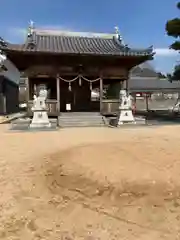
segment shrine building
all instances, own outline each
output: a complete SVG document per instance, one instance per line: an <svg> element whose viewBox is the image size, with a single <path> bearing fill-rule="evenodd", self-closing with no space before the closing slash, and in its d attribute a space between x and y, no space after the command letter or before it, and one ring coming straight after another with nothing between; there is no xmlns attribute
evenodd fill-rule
<svg viewBox="0 0 180 240"><path fill-rule="evenodd" d="M2 54L0 50L0 115L6 115L18 112L19 110L19 85L20 73L13 63L3 54ZM3 39L0 38L0 45L3 46L7 46L6 45L3 40Z"/></svg>
<svg viewBox="0 0 180 240"><path fill-rule="evenodd" d="M30 24L26 40L23 44L16 44L8 43L5 45L0 45L0 49L25 77L26 91L26 98L28 109L28 114L32 114L31 110L33 99L33 95L38 93L39 87L43 85L48 89L48 96L47 103L49 111L49 116L59 116L61 113L69 111L74 112L98 112L104 115L107 111L107 102L111 100L104 97L104 89L115 84L119 84L123 88L128 89L128 79L130 70L134 67L148 60L153 59L154 52L152 47L141 49L132 48L125 44L117 28L114 33L109 34L104 33L69 32L54 30L47 30L35 28L34 24ZM98 91L100 93L96 97L92 95ZM117 96L116 103L119 101Z"/></svg>

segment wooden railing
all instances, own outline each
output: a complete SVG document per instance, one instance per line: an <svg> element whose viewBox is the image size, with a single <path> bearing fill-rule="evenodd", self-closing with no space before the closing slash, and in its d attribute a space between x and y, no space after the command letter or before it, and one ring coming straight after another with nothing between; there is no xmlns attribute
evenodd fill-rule
<svg viewBox="0 0 180 240"><path fill-rule="evenodd" d="M58 116L59 112L58 114L57 104L57 100L53 100L49 99L46 101L46 103L48 110L48 115L51 116ZM28 101L28 115L32 115L32 111L31 109L33 105L33 100L29 100L31 101Z"/></svg>
<svg viewBox="0 0 180 240"><path fill-rule="evenodd" d="M119 100L117 99L105 99L107 100L103 100L102 103L102 111L101 109L102 114L116 114L118 113L119 105Z"/></svg>

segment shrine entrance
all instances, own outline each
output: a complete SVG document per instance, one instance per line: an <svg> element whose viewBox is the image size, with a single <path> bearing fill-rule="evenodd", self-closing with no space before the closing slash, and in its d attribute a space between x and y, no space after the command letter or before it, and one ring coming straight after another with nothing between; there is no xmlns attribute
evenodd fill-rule
<svg viewBox="0 0 180 240"><path fill-rule="evenodd" d="M96 108L94 105L91 98L92 94L92 83L89 82L83 79L75 78L74 78L72 82L72 78L68 80L66 75L66 79L64 78L60 78L60 112L83 112L100 111L100 101L96 101ZM95 83L99 86L99 80Z"/></svg>

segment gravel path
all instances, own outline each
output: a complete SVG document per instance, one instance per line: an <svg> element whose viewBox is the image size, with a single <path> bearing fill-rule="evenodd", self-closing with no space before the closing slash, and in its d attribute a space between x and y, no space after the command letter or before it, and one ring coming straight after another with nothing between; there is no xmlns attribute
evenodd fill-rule
<svg viewBox="0 0 180 240"><path fill-rule="evenodd" d="M8 131L9 125L0 125L1 140L0 161L0 239L5 240L37 240L41 239L46 240L64 240L85 239L89 240L98 239L106 240L125 239L131 240L140 239L146 240L155 239L179 239L180 227L180 190L179 186L180 174L180 150L179 146L180 138L180 126L171 126L151 128L120 129L96 128L64 129L56 132L16 133Z"/></svg>

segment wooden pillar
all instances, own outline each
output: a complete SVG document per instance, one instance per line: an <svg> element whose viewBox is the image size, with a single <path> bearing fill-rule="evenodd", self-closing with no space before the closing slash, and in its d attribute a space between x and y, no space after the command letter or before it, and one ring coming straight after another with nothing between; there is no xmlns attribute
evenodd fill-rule
<svg viewBox="0 0 180 240"><path fill-rule="evenodd" d="M128 68L126 76L126 84L125 89L128 95L129 91L129 79L130 73Z"/></svg>
<svg viewBox="0 0 180 240"><path fill-rule="evenodd" d="M60 112L60 82L59 75L57 75L56 79L56 83L57 97L57 109L59 115Z"/></svg>
<svg viewBox="0 0 180 240"><path fill-rule="evenodd" d="M101 74L100 76L100 112L102 112L103 108L103 78Z"/></svg>
<svg viewBox="0 0 180 240"><path fill-rule="evenodd" d="M148 97L148 96L147 92L145 97L146 99L146 111L150 111L149 110Z"/></svg>
<svg viewBox="0 0 180 240"><path fill-rule="evenodd" d="M129 91L129 79L126 79L126 90L128 94Z"/></svg>
<svg viewBox="0 0 180 240"><path fill-rule="evenodd" d="M29 83L29 79L27 76L25 79L25 83L26 91L25 92L26 96L26 100L27 108L26 107L27 111L28 113L29 111L29 102L30 98L29 100L30 96L30 90Z"/></svg>
<svg viewBox="0 0 180 240"><path fill-rule="evenodd" d="M124 82L121 84L121 90L126 90L128 93L128 80L126 79L122 81Z"/></svg>
<svg viewBox="0 0 180 240"><path fill-rule="evenodd" d="M3 95L3 99L2 97L3 101L3 114L7 114L7 110L6 99L6 95Z"/></svg>
<svg viewBox="0 0 180 240"><path fill-rule="evenodd" d="M27 78L29 77L25 78L25 82L26 92L26 103L28 103L30 94L29 89L30 91L29 86L29 78Z"/></svg>

